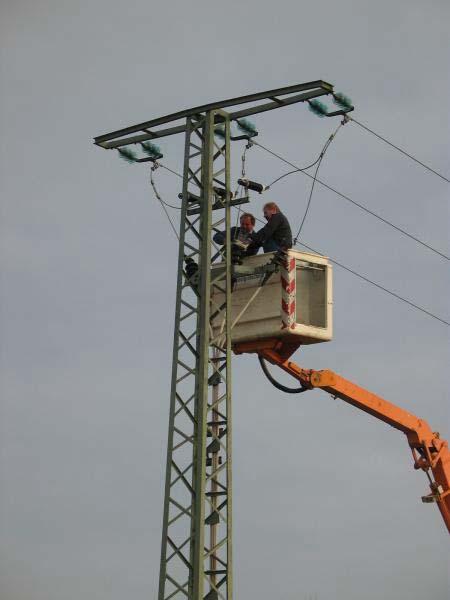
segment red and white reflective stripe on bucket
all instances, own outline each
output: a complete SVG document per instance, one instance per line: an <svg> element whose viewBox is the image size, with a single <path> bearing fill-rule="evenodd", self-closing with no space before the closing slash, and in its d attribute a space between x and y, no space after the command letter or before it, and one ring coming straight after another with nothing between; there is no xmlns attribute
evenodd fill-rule
<svg viewBox="0 0 450 600"><path fill-rule="evenodd" d="M294 328L296 321L296 263L295 258L287 257L284 265L281 269L281 275L282 297L281 306L282 328Z"/></svg>

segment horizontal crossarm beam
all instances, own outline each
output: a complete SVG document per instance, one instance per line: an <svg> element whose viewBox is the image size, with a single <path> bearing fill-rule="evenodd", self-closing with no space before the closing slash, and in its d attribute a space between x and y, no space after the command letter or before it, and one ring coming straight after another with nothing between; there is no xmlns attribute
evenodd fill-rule
<svg viewBox="0 0 450 600"><path fill-rule="evenodd" d="M213 110L239 106L243 104L255 103L260 101L271 100L268 102L232 112L231 119L235 120L243 117L303 101L320 96L333 93L333 85L322 80L319 80L261 92L219 101L195 107L174 113L95 137L94 143L106 149L111 149L134 143L184 132L186 128L185 124L164 128L159 127Z"/></svg>

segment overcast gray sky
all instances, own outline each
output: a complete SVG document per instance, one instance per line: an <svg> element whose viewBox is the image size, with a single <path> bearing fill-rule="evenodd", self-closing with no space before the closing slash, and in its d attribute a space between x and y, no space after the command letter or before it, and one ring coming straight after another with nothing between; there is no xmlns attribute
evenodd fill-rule
<svg viewBox="0 0 450 600"><path fill-rule="evenodd" d="M150 190L146 167L129 165L91 144L93 136L193 105L305 81L324 79L353 98L356 117L449 176L448 2L433 1L256 2L105 0L3 0L1 7L1 326L1 569L1 600L138 600L156 598L160 541L177 248L165 219ZM316 593L318 600L445 600L448 596L448 537L437 508L419 502L427 487L425 475L414 472L405 436L321 392L288 398L264 380L254 357L234 358L234 450L235 598L302 600ZM335 267L335 340L300 352L297 358L305 367L330 368L426 419L448 439L450 432L448 401L448 328ZM306 243L448 320L448 262L401 235L319 186L303 234ZM448 184L399 155L352 123L341 130L321 167L321 179L448 254ZM335 125L298 105L255 118L261 142L302 165L314 158ZM267 199L277 200L293 223L299 222L307 200L309 181L300 174L285 178ZM253 147L248 156L248 174L267 183L286 170L282 163ZM161 143L167 164L180 171L183 137L174 137ZM180 181L160 169L157 175L161 193L168 201L176 199ZM262 198L253 197L251 209L261 215Z"/></svg>

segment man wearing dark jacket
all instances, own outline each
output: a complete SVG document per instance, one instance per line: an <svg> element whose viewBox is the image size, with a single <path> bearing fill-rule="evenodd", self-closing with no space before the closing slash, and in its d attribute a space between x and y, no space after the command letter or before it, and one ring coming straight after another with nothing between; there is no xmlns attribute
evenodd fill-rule
<svg viewBox="0 0 450 600"><path fill-rule="evenodd" d="M292 247L292 232L288 221L275 202L269 202L264 205L263 210L265 219L269 222L265 226L252 236L257 245L262 246L265 253L281 250L286 250Z"/></svg>

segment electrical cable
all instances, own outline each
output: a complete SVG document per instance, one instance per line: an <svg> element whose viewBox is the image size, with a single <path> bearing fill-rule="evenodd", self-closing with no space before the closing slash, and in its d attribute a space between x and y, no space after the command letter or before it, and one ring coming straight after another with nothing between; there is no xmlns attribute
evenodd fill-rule
<svg viewBox="0 0 450 600"><path fill-rule="evenodd" d="M290 388L282 384L276 380L271 374L268 369L264 358L260 355L258 355L259 362L264 373L268 380L278 389L286 393L295 394L304 392L309 390L310 388L305 387L301 386L297 388Z"/></svg>
<svg viewBox="0 0 450 600"><path fill-rule="evenodd" d="M300 168L290 171L282 175L273 181L268 185L266 189L270 188L276 183L289 175L296 173L300 171L305 171L314 166L321 160L321 159L320 155L314 162L309 165L305 167L300 169Z"/></svg>
<svg viewBox="0 0 450 600"><path fill-rule="evenodd" d="M385 218L369 209L365 206L352 199L348 196L340 192L323 181L317 178L316 177L316 182L359 208L365 212L376 218L397 231L445 259L450 261L450 257L441 252L435 248L406 231ZM258 142L254 141L254 144L258 146L270 154L289 165L295 167L295 164L268 148ZM314 180L314 176L297 167L299 171L309 178Z"/></svg>
<svg viewBox="0 0 450 600"><path fill-rule="evenodd" d="M450 183L450 179L449 179L432 168L419 160L412 155L407 152L394 144L379 134L369 128L365 125L353 118L354 117L347 116L348 120L352 121L387 144L417 163L432 173L436 175L445 181Z"/></svg>
<svg viewBox="0 0 450 600"><path fill-rule="evenodd" d="M309 165L305 167L301 168L297 168L294 170L284 174L279 177L269 184L266 188L266 190L269 189L276 183L285 177L294 173L302 171L303 172L313 167L318 163L320 164L329 146L335 137L340 128L346 123L346 121L342 121L333 134L330 135L323 147L319 155L315 161ZM317 169L316 172L317 175Z"/></svg>
<svg viewBox="0 0 450 600"><path fill-rule="evenodd" d="M294 244L297 243L298 238L301 232L307 216L310 207L315 184L317 180L317 175L321 165L324 156L329 146L336 135L340 128L346 121L342 121L340 125L328 140L325 145L318 159L318 163L313 176L313 179L307 204L301 223L297 232L294 238Z"/></svg>
<svg viewBox="0 0 450 600"><path fill-rule="evenodd" d="M163 164L157 161L155 161L152 168L151 167L150 181L154 190L156 196L160 203L165 206L176 210L181 210L181 206L177 206L170 204L163 200L157 191L154 183L152 174L156 169L160 167L168 171L173 174L182 179L183 177L181 174L175 171Z"/></svg>
<svg viewBox="0 0 450 600"><path fill-rule="evenodd" d="M359 273L337 261L329 258L330 262L336 265L359 278L368 283L401 301L448 326L450 326L450 323L403 297L383 286L371 280L367 277ZM153 181L152 185L158 200L159 200L178 239L179 237L168 213L164 206L164 202L160 198L159 193L158 195ZM302 246L315 253L324 256L322 253L302 242L297 242L296 246ZM253 144L260 146L284 162L288 162L287 160L262 146L253 140ZM264 221L256 217L255 220L265 225ZM430 247L429 248L448 259L449 258ZM316 180L326 187L329 187L318 179ZM180 177L182 176L178 173L172 171L176 175ZM374 215L384 221L384 219L375 214ZM422 244L427 245L419 240L415 240ZM396 226L386 221L390 225L396 228ZM340 193L330 188L339 195L342 195ZM344 198L353 201L343 195ZM153 178L151 173L151 182ZM166 166L165 169L170 170Z"/></svg>
<svg viewBox="0 0 450 600"><path fill-rule="evenodd" d="M310 207L315 184L317 180L317 175L322 161L323 155L319 161L315 170L311 187L306 208L301 222L297 232L293 239L293 243L296 244L299 236L301 232L307 216Z"/></svg>
<svg viewBox="0 0 450 600"><path fill-rule="evenodd" d="M183 179L183 175L173 170L165 165L161 163L158 163L160 167L161 167L175 175L182 179Z"/></svg>
<svg viewBox="0 0 450 600"><path fill-rule="evenodd" d="M178 240L180 239L178 233L168 212L166 208L166 204L162 199L157 190L153 177L153 172L157 169L159 165L155 162L150 171L150 182L156 197L160 203L164 211L172 229L174 232ZM168 207L172 205L167 205Z"/></svg>
<svg viewBox="0 0 450 600"><path fill-rule="evenodd" d="M428 315L449 326L450 326L450 323L444 320L423 308L402 297L388 289L360 274L350 268L335 260L327 257L332 263L338 266L363 280L371 284L385 292L408 304L412 307L418 310L423 312ZM322 256L326 256L326 255L311 247L302 242L297 242L296 245L298 246L302 246L315 253ZM264 225L265 225L264 221L256 217L254 219Z"/></svg>
<svg viewBox="0 0 450 600"><path fill-rule="evenodd" d="M329 261L333 263L368 283L387 293L401 301L435 319L448 326L450 326L450 323L441 318L436 315L405 298L383 286L371 280L367 277L342 264L334 259L328 258ZM324 256L322 253L305 244L299 241L296 245L302 246L320 255Z"/></svg>

